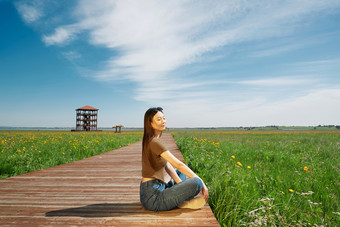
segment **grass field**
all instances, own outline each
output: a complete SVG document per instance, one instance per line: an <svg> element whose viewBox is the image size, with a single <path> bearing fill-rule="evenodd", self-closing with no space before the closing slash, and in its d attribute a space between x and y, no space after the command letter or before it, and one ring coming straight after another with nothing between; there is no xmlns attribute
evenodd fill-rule
<svg viewBox="0 0 340 227"><path fill-rule="evenodd" d="M339 193L340 181L340 132L334 132L246 132L200 131L179 131L172 133L188 165L203 178L209 189L210 194L209 203L221 226L335 226L340 222ZM126 132L119 134L108 132L77 132L33 131L29 132L21 131L0 131L0 179L85 158L124 146L142 139L142 132Z"/></svg>
<svg viewBox="0 0 340 227"><path fill-rule="evenodd" d="M93 156L99 154L124 146L142 139L142 132L126 132L117 134L112 132L77 132L35 131L0 131L0 179L58 165L71 162Z"/></svg>
<svg viewBox="0 0 340 227"><path fill-rule="evenodd" d="M340 222L339 194L340 180L340 132L334 132L255 132L251 133L243 132L193 132L177 132L173 133L176 141L188 165L203 178L209 189L210 196L209 203L217 219L222 226L335 226Z"/></svg>

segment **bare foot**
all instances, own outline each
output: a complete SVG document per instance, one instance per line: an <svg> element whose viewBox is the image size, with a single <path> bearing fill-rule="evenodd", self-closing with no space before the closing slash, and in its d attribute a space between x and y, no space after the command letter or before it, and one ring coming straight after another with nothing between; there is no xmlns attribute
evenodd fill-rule
<svg viewBox="0 0 340 227"><path fill-rule="evenodd" d="M178 207L184 209L182 208L193 209L198 209L202 208L205 204L206 202L204 198L198 197L199 198L195 198L188 201L185 201L179 204Z"/></svg>

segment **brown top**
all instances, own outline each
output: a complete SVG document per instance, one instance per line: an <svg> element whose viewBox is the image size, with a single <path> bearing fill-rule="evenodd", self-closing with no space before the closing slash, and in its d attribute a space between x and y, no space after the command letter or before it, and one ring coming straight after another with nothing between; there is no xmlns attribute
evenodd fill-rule
<svg viewBox="0 0 340 227"><path fill-rule="evenodd" d="M77 110L100 110L93 107L87 105L85 106L84 106L80 108L76 109Z"/></svg>
<svg viewBox="0 0 340 227"><path fill-rule="evenodd" d="M142 153L142 176L148 178L155 178L160 180L163 182L167 182L171 179L170 177L167 173L165 169L167 162L165 159L160 156L163 152L168 150L159 140L158 138L153 138L150 143L148 147Z"/></svg>

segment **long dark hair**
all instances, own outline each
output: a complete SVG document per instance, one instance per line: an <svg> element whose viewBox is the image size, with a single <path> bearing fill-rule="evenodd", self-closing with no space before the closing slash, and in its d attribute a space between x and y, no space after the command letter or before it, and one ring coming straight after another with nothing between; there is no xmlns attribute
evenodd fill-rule
<svg viewBox="0 0 340 227"><path fill-rule="evenodd" d="M154 108L150 108L145 112L144 119L144 132L142 146L143 146L143 150L147 148L150 142L153 138L155 134L155 131L151 125L151 123L153 118L157 113L159 111L163 113L163 108L159 107L152 107Z"/></svg>

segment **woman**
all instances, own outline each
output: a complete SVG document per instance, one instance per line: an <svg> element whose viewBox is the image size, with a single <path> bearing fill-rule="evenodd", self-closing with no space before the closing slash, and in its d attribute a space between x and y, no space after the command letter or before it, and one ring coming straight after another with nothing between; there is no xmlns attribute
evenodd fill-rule
<svg viewBox="0 0 340 227"><path fill-rule="evenodd" d="M179 208L199 209L204 206L208 198L208 189L204 183L192 170L179 160L160 142L159 138L166 127L166 121L161 107L151 108L146 111L144 118L144 131L142 157L142 180L140 186L140 199L143 206L146 209L154 211L164 211ZM193 198L202 191L203 197Z"/></svg>

